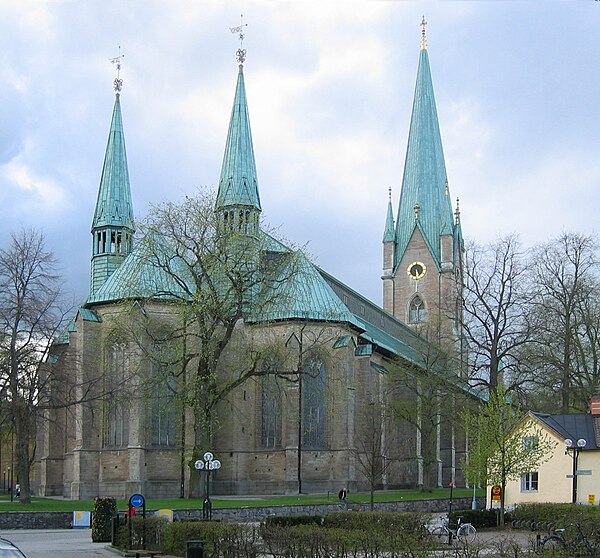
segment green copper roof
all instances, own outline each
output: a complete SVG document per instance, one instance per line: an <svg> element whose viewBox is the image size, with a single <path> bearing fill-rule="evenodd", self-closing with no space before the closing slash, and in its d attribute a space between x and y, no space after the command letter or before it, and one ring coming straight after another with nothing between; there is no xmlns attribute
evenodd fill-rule
<svg viewBox="0 0 600 558"><path fill-rule="evenodd" d="M235 95L219 184L216 205L219 210L229 206L247 206L261 210L256 169L245 88L243 70L244 66L240 65Z"/></svg>
<svg viewBox="0 0 600 558"><path fill-rule="evenodd" d="M440 234L452 234L453 228L452 208L446 186L447 178L441 138L427 51L423 47L420 56L404 171L396 228L396 252L395 263L398 264L416 227L420 229L436 262L440 265Z"/></svg>
<svg viewBox="0 0 600 558"><path fill-rule="evenodd" d="M346 322L358 325L355 317L342 302L327 282L322 277L317 267L313 264L301 253L294 253L295 258L291 258L289 267L282 266L279 271L280 277L268 283L266 287L270 291L264 295L267 301L262 302L260 293L248 321L256 322L295 319L337 322ZM281 257L286 257L284 252Z"/></svg>
<svg viewBox="0 0 600 558"><path fill-rule="evenodd" d="M117 227L124 227L134 230L134 221L124 137L119 97L117 97L114 107L98 195L92 226L92 229L108 226Z"/></svg>
<svg viewBox="0 0 600 558"><path fill-rule="evenodd" d="M164 299L185 299L192 288L187 285L181 285L178 281L184 281L186 276L185 265L179 264L167 243L157 234L150 234L140 241L122 264L108 279L96 293L90 294L86 304L116 301L126 299L141 299L145 298ZM170 273L163 267L167 266L174 271Z"/></svg>
<svg viewBox="0 0 600 558"><path fill-rule="evenodd" d="M391 197L388 201L388 206L385 227L384 231L383 242L393 242L395 239L395 233L393 211Z"/></svg>

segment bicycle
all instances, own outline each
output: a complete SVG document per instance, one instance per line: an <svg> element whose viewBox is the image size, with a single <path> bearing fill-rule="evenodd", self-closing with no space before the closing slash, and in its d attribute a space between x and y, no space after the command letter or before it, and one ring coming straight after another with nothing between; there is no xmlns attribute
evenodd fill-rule
<svg viewBox="0 0 600 558"><path fill-rule="evenodd" d="M597 557L599 549L598 543L594 538L593 528L589 522L582 524L572 524L568 525L564 528L552 530L549 535L543 538L539 544L540 548L545 550L549 550L553 553L557 552L563 556L568 549L571 556L587 553L591 557Z"/></svg>
<svg viewBox="0 0 600 558"><path fill-rule="evenodd" d="M431 531L431 534L434 539L442 543L452 544L455 539L464 544L474 542L477 532L475 527L470 523L462 523L462 517L457 517L457 524L455 529L450 527L448 519L446 519L442 525L435 528Z"/></svg>

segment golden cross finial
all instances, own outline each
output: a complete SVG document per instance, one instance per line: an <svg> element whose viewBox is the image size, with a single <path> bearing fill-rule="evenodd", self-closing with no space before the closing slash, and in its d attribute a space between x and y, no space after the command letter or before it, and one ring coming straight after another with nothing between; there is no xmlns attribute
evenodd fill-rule
<svg viewBox="0 0 600 558"><path fill-rule="evenodd" d="M117 77L115 78L113 83L117 98L120 96L120 92L122 89L123 80L120 77L121 61L125 54L121 54L121 48L119 45L119 56L109 59L111 63L116 65L117 73Z"/></svg>
<svg viewBox="0 0 600 558"><path fill-rule="evenodd" d="M388 198L391 203L392 195L392 189L390 186L388 189Z"/></svg>
<svg viewBox="0 0 600 558"><path fill-rule="evenodd" d="M456 201L455 220L455 224L459 224L460 222L460 213L459 202L459 198L457 197Z"/></svg>
<svg viewBox="0 0 600 558"><path fill-rule="evenodd" d="M245 61L246 51L243 47L244 34L243 33L243 28L249 24L243 24L243 14L241 14L240 19L240 25L235 27L231 27L230 30L233 33L239 33L240 47L236 52L238 64L242 65Z"/></svg>
<svg viewBox="0 0 600 558"><path fill-rule="evenodd" d="M422 29L421 48L422 50L426 50L427 48L426 27L427 23L425 19L424 14L422 20L421 25Z"/></svg>

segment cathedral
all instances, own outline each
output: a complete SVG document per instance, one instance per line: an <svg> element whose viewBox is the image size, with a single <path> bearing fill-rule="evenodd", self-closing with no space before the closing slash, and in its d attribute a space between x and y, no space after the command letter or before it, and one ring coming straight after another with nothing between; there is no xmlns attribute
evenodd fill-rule
<svg viewBox="0 0 600 558"><path fill-rule="evenodd" d="M90 294L62 336L56 340L50 362L50 397L56 398L38 429L33 488L35 495L87 499L100 495L126 498L137 492L149 498L188 497L203 483L202 456L209 451L221 465L210 472L211 494L238 495L337 491L344 485L352 491L368 489L373 482L379 489L464 484L460 464L468 446L464 434L451 421L437 420L426 437L423 415L437 404L411 392L390 388L393 370L401 370L418 384L423 375L440 373L461 383L460 291L463 245L459 211L452 209L423 23L415 91L399 206L394 214L390 195L386 214L382 207L383 253L382 271L383 307L367 299L301 255L291 258L292 252L261 229L261 205L245 86L243 50L238 51L239 68L218 190L212 209L216 231L236 231L235 245L253 245L255 291L232 326L229 344L216 363L216 374L196 383L190 382L193 357L185 361L179 374L163 375L157 362L172 350L175 333L191 327L188 309L205 295L191 278L193 267L181 282L149 263L148 252L166 254L170 261L178 261L171 240L159 230L136 233L125 146L119 79L115 83L116 95L92 227ZM229 382L211 411L210 435L198 434L197 403L189 393L208 392L207 382ZM241 382L237 369L247 365L251 347L277 346L276 363L265 358L253 367L273 368L274 374L250 374ZM413 401L417 417L393 416L395 399ZM431 366L431 355L446 351L459 356ZM277 262L293 260L299 272L283 274ZM76 394L76 404L59 405L67 390ZM378 478L371 478L366 462L377 458ZM137 327L132 324L152 321L161 327ZM287 293L281 300L269 296L271 292ZM136 342L147 335L146 351ZM150 330L167 332L160 339Z"/></svg>

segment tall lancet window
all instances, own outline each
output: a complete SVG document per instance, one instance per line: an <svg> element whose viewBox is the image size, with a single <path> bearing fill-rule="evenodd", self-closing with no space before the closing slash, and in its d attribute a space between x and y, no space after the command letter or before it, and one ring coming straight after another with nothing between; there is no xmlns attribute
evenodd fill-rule
<svg viewBox="0 0 600 558"><path fill-rule="evenodd" d="M124 446L128 444L129 438L129 415L128 410L130 402L125 400L122 396L120 386L127 372L128 363L126 343L116 339L108 350L107 359L107 368L105 378L105 389L108 396L105 406L104 434L103 439L105 446Z"/></svg>
<svg viewBox="0 0 600 558"><path fill-rule="evenodd" d="M409 307L409 323L419 323L425 321L426 317L426 312L424 303L422 299L419 295L415 295L411 301Z"/></svg>
<svg viewBox="0 0 600 558"><path fill-rule="evenodd" d="M173 345L167 341L155 343L155 353L152 363L151 399L151 440L153 446L174 446L176 429L176 383L173 371L177 356Z"/></svg>
<svg viewBox="0 0 600 558"><path fill-rule="evenodd" d="M276 359L271 359L265 364L265 368L268 373L261 378L261 446L264 448L277 448L281 447L282 441L282 396L280 386L276 376L273 373L277 371L279 363Z"/></svg>
<svg viewBox="0 0 600 558"><path fill-rule="evenodd" d="M303 402L302 431L302 442L304 447L308 448L321 449L326 447L326 389L327 379L326 368L323 362L320 358L313 356L308 361L304 368L304 373L302 379L303 386L302 395Z"/></svg>

